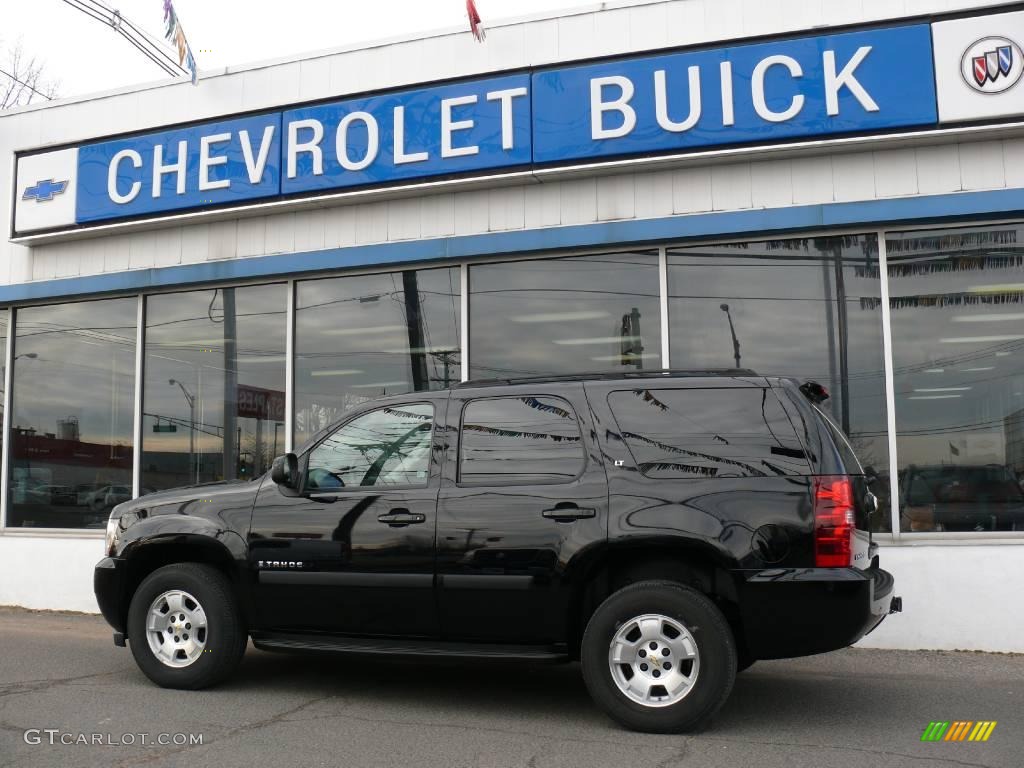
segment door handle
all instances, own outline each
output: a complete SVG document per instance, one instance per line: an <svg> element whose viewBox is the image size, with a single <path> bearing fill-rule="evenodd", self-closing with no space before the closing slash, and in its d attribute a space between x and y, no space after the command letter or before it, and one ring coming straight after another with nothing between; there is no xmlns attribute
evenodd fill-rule
<svg viewBox="0 0 1024 768"><path fill-rule="evenodd" d="M426 522L426 515L421 513L412 513L408 509L400 508L396 508L387 513L380 514L377 519L380 522L396 528L416 524L421 524Z"/></svg>
<svg viewBox="0 0 1024 768"><path fill-rule="evenodd" d="M572 522L580 519L593 518L596 514L595 508L586 508L580 507L573 503L564 502L555 505L553 509L546 509L541 512L544 518L553 520L557 522Z"/></svg>

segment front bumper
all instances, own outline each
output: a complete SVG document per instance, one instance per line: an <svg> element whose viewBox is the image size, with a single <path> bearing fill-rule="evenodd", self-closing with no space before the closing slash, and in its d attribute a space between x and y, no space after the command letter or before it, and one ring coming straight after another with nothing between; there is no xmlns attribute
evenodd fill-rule
<svg viewBox="0 0 1024 768"><path fill-rule="evenodd" d="M877 555L868 569L842 568L771 569L747 574L740 586L740 607L746 646L752 657L758 659L797 657L835 650L851 645L873 630L889 613L902 610L902 599L895 596L893 576L879 567Z"/></svg>
<svg viewBox="0 0 1024 768"><path fill-rule="evenodd" d="M105 619L115 631L115 636L125 633L127 606L125 602L125 589L127 566L126 561L119 558L105 557L94 567L94 591L101 613Z"/></svg>

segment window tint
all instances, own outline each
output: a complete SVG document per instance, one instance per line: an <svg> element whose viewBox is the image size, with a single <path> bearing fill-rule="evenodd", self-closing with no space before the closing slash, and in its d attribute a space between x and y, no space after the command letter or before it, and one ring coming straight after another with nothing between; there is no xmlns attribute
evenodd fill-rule
<svg viewBox="0 0 1024 768"><path fill-rule="evenodd" d="M306 486L307 490L331 490L359 486L425 486L428 480L433 419L433 407L428 404L410 404L379 409L358 417L340 428L313 450L308 463Z"/></svg>
<svg viewBox="0 0 1024 768"><path fill-rule="evenodd" d="M792 425L772 391L763 387L712 389L640 389L610 393L609 402L624 440L643 473L652 478L748 477L809 474L809 467Z"/></svg>
<svg viewBox="0 0 1024 768"><path fill-rule="evenodd" d="M584 456L579 426L571 405L558 397L520 397L476 400L468 404L464 412L460 452L459 480L462 485L522 484L566 482L575 478L583 468Z"/></svg>

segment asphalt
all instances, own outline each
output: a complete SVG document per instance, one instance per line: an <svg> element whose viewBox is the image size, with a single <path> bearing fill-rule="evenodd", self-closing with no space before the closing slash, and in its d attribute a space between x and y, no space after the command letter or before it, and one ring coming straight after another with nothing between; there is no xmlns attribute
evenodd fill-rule
<svg viewBox="0 0 1024 768"><path fill-rule="evenodd" d="M690 736L651 736L621 730L591 705L576 664L546 666L401 662L267 654L250 648L236 678L216 689L199 693L159 690L137 671L128 650L114 647L107 627L98 617L0 608L0 766L102 766L106 768L196 766L388 768L452 768L475 766L659 768L737 766L819 768L914 766L1022 766L1024 760L1024 656L945 652L851 650L800 660L761 662L739 676L731 698L708 731ZM987 743L921 743L921 734L931 720L994 720L998 723ZM202 736L202 745L139 743L178 733ZM60 744L97 734L114 744Z"/></svg>

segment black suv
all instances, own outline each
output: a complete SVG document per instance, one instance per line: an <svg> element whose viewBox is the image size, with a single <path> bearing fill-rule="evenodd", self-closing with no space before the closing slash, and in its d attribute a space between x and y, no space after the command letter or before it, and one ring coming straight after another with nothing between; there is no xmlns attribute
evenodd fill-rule
<svg viewBox="0 0 1024 768"><path fill-rule="evenodd" d="M250 636L258 649L411 656L580 661L587 686L598 704L625 726L645 731L674 732L698 728L727 700L736 673L759 659L800 656L846 647L900 607L891 575L879 568L867 524L877 500L844 434L816 406L828 394L819 386L731 371L602 375L469 383L448 391L410 394L366 403L295 453L278 458L268 476L249 482L213 484L144 496L114 508L107 530L107 556L95 568L95 590L102 613L148 677L161 686L197 689L220 682L237 667Z"/></svg>

